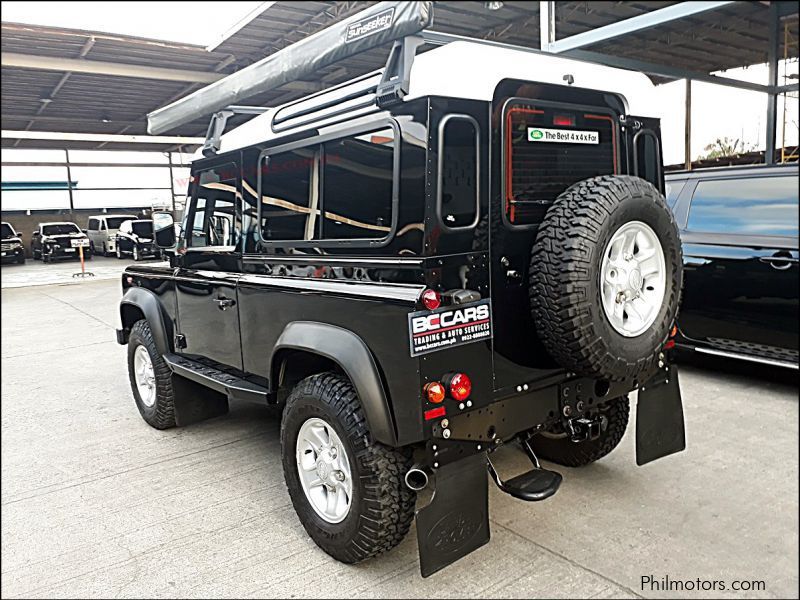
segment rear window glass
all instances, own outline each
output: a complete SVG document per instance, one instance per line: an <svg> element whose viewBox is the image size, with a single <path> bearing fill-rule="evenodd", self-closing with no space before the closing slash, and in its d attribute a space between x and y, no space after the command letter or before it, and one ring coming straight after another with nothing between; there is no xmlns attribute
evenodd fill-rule
<svg viewBox="0 0 800 600"><path fill-rule="evenodd" d="M736 178L702 181L697 184L690 207L687 230L711 233L731 233L749 235L798 236L798 187L796 177L782 176L780 177Z"/></svg>
<svg viewBox="0 0 800 600"><path fill-rule="evenodd" d="M131 219L131 216L122 216L120 217L109 217L106 219L107 229L119 229L120 225L125 221Z"/></svg>
<svg viewBox="0 0 800 600"><path fill-rule="evenodd" d="M538 224L556 197L575 182L592 177L616 172L617 132L615 123L610 115L599 112L539 106L532 104L513 104L505 110L505 211L508 222L513 225Z"/></svg>

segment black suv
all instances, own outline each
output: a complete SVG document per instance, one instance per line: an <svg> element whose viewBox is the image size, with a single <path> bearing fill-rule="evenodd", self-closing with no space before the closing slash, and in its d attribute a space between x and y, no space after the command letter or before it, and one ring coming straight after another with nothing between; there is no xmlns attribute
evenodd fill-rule
<svg viewBox="0 0 800 600"><path fill-rule="evenodd" d="M115 237L115 250L117 258L123 258L124 255L130 255L136 262L147 257L160 257L162 251L155 246L153 236L153 221L150 219L135 219L122 222Z"/></svg>
<svg viewBox="0 0 800 600"><path fill-rule="evenodd" d="M684 258L685 288L678 325L677 346L703 353L798 369L798 289L800 285L798 278L798 165L781 166L726 167L668 174L666 178L669 198L681 231Z"/></svg>
<svg viewBox="0 0 800 600"><path fill-rule="evenodd" d="M2 262L14 262L21 264L25 264L25 250L21 238L10 223L2 222L0 225L0 231L2 234L2 248L1 252L2 256Z"/></svg>
<svg viewBox="0 0 800 600"><path fill-rule="evenodd" d="M413 57L412 94L379 94L373 82L395 80L390 69L264 113L218 140L213 122L205 154L193 163L184 225L169 267L132 265L123 274L119 343L127 344L130 380L137 407L146 422L161 430L227 412L229 399L252 400L282 408L281 442L285 480L297 514L314 542L337 559L351 564L390 549L403 540L416 514L422 574L427 576L489 541L487 473L504 492L525 501L542 501L557 492L562 475L541 466L539 458L575 468L598 460L617 447L629 422L629 392L638 389L637 462L642 464L684 448L683 414L676 372L666 352L681 295L682 265L679 233L664 197L658 120L631 115L620 92L580 86L591 81L650 83L643 75L558 58L464 42ZM492 451L504 445L516 447L530 458L532 470L508 479L493 466ZM459 83L492 82L448 97L425 92L468 62L473 78ZM170 214L154 214L156 244L166 249L176 241ZM436 489L431 502L415 511L417 491ZM502 64L528 75L528 80L502 74ZM470 55L494 65L480 72ZM437 79L414 78L414 73L437 73Z"/></svg>
<svg viewBox="0 0 800 600"><path fill-rule="evenodd" d="M88 236L73 222L47 222L39 224L36 230L32 232L31 243L31 252L34 259L46 262L64 258L75 258L79 256L78 243L88 243ZM91 259L92 255L91 249L87 246L83 250L84 259Z"/></svg>

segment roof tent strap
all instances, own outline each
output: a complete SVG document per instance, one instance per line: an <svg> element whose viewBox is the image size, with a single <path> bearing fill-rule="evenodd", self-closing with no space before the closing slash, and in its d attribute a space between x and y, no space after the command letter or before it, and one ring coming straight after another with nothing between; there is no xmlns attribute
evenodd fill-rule
<svg viewBox="0 0 800 600"><path fill-rule="evenodd" d="M409 2L381 2L287 47L251 65L148 115L148 133L155 134L165 132L190 122L203 115L215 112L251 96L275 89L288 82L318 75L319 70L354 55L419 32L433 24L433 2Z"/></svg>
<svg viewBox="0 0 800 600"><path fill-rule="evenodd" d="M425 41L419 36L408 36L400 40L395 41L390 53L382 79L376 90L377 101L380 106L385 106L401 100L408 93L410 84L410 73L417 48Z"/></svg>

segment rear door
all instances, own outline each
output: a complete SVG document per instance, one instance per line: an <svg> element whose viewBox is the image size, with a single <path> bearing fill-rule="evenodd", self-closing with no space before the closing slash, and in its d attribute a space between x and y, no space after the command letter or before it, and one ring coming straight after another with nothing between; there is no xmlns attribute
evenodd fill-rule
<svg viewBox="0 0 800 600"><path fill-rule="evenodd" d="M684 291L679 320L682 333L687 337L727 351L761 355L768 358L796 360L798 347L798 194L796 174L755 177L712 178L686 184L694 186L687 214L683 210Z"/></svg>
<svg viewBox="0 0 800 600"><path fill-rule="evenodd" d="M179 331L184 337L184 352L211 359L224 365L241 369L242 361L240 339L238 301L236 285L240 275L240 252L238 240L241 229L241 211L238 162L226 162L195 171L187 222L186 241L187 247L175 276L178 309Z"/></svg>

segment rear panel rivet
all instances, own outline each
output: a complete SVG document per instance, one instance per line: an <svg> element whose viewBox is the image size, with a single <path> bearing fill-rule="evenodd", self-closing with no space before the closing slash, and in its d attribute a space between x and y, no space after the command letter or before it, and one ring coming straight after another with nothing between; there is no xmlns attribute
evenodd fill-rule
<svg viewBox="0 0 800 600"><path fill-rule="evenodd" d="M466 402L466 406L468 407L471 407L473 405L471 400L469 400Z"/></svg>
<svg viewBox="0 0 800 600"><path fill-rule="evenodd" d="M450 437L451 433L449 429L444 429L444 432L443 430L442 434L445 439L447 439Z"/></svg>
<svg viewBox="0 0 800 600"><path fill-rule="evenodd" d="M523 386L523 390L528 390L529 388L528 384L524 384Z"/></svg>
<svg viewBox="0 0 800 600"><path fill-rule="evenodd" d="M522 390L522 386L517 386L516 390L517 392L521 392Z"/></svg>
<svg viewBox="0 0 800 600"><path fill-rule="evenodd" d="M448 428L449 424L449 420L447 419L443 419L441 422L441 427L444 429Z"/></svg>
<svg viewBox="0 0 800 600"><path fill-rule="evenodd" d="M465 404L464 403L460 403L459 405L459 409L462 410L465 408Z"/></svg>
<svg viewBox="0 0 800 600"><path fill-rule="evenodd" d="M432 450L435 451L437 450L437 445L433 444L435 445L432 445Z"/></svg>

